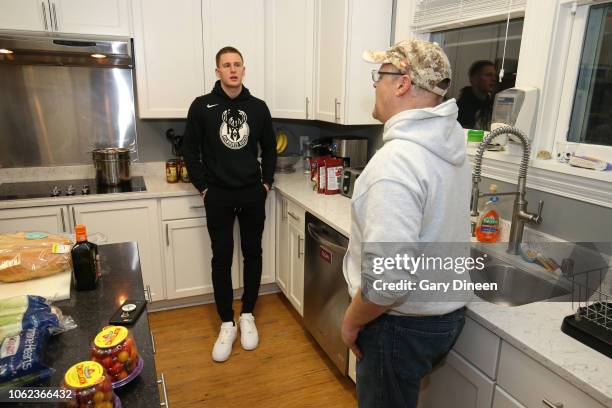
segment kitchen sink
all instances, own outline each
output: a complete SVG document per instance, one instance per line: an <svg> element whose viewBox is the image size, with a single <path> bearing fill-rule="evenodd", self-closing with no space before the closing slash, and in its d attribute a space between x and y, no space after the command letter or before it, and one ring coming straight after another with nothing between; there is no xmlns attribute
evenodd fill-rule
<svg viewBox="0 0 612 408"><path fill-rule="evenodd" d="M497 290L474 290L474 294L483 300L497 304L509 306L517 306L567 295L571 292L560 285L514 266L490 254L486 254L485 267L481 270L471 269L470 276L473 283L493 283L497 284ZM477 250L473 250L472 256L482 256L485 254Z"/></svg>

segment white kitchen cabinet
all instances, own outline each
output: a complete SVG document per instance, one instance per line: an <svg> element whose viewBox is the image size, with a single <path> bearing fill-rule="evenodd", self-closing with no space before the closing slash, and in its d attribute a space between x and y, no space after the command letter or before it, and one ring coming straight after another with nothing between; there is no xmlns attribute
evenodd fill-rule
<svg viewBox="0 0 612 408"><path fill-rule="evenodd" d="M0 29L55 32L64 33L127 36L131 36L130 23L129 0L110 0L106 1L88 0L2 0L2 9L0 13Z"/></svg>
<svg viewBox="0 0 612 408"><path fill-rule="evenodd" d="M202 33L202 5L200 0L188 0L171 3L165 0L132 0L132 7L134 27L134 39L136 79L138 102L138 117L143 118L186 118L190 105L195 98L205 93L204 80L204 69ZM224 27L223 31L235 30L235 25ZM214 69L205 73L214 77Z"/></svg>
<svg viewBox="0 0 612 408"><path fill-rule="evenodd" d="M266 218L264 226L264 230L262 236L262 269L261 284L265 284L274 283L276 275L275 270L275 213L276 203L275 192L274 190L270 190L267 195L265 208ZM239 275L240 273L240 287L244 286L243 256L240 250ZM238 240L236 240L235 245L240 249L240 235L238 231Z"/></svg>
<svg viewBox="0 0 612 408"><path fill-rule="evenodd" d="M491 408L495 383L452 349L451 350L442 365L438 367L430 374L429 385L423 392L420 408L443 408L450 407L473 408Z"/></svg>
<svg viewBox="0 0 612 408"><path fill-rule="evenodd" d="M137 241L144 286L150 287L153 300L161 300L165 298L160 242L158 209L156 200L131 200L127 201L95 203L72 205L70 209L72 216L73 224L84 224L89 232L98 232L105 235L108 243L116 243L130 241Z"/></svg>
<svg viewBox="0 0 612 408"><path fill-rule="evenodd" d="M391 35L392 0L317 0L316 6L315 75L315 119L344 124L369 124L378 123L371 115L375 100L370 71L379 67L363 61L361 57L364 50L369 49L385 50L389 47Z"/></svg>
<svg viewBox="0 0 612 408"><path fill-rule="evenodd" d="M53 206L7 209L0 210L0 233L7 233L21 231L39 231L53 233L65 233L71 231L68 206Z"/></svg>
<svg viewBox="0 0 612 408"><path fill-rule="evenodd" d="M303 316L304 284L304 262L305 244L304 227L300 227L290 222L289 225L289 241L290 271L289 299L299 313Z"/></svg>
<svg viewBox="0 0 612 408"><path fill-rule="evenodd" d="M355 354L349 348L348 374L349 378L351 378L356 384L357 380L356 373L356 368L357 360Z"/></svg>
<svg viewBox="0 0 612 408"><path fill-rule="evenodd" d="M265 82L266 88L265 99L273 118L302 119L313 119L314 71L314 20L315 0L265 0L265 44L266 50L265 73Z"/></svg>
<svg viewBox="0 0 612 408"><path fill-rule="evenodd" d="M242 54L244 59L245 73L244 84L256 98L264 99L265 86L264 69L265 63L264 0L236 0L230 3L223 0L202 0L202 8L201 19L203 27L205 87L207 93L211 91L216 80L215 72L216 64L215 57L218 50L225 46L232 46L238 49Z"/></svg>
<svg viewBox="0 0 612 408"><path fill-rule="evenodd" d="M568 382L505 341L502 341L500 356L498 379L497 384L516 400L527 407L536 407L557 406L565 408L604 408L604 406Z"/></svg>
<svg viewBox="0 0 612 408"><path fill-rule="evenodd" d="M492 408L527 408L520 403L500 387L496 386L495 388Z"/></svg>
<svg viewBox="0 0 612 408"><path fill-rule="evenodd" d="M276 283L284 294L289 298L290 269L289 246L289 228L287 210L287 206L288 200L280 194L278 194L276 200L277 204L276 209L276 223L275 227L276 231L276 241L275 239L276 254L275 258L276 262Z"/></svg>
<svg viewBox="0 0 612 408"><path fill-rule="evenodd" d="M279 194L277 203L278 207L276 222L276 282L281 290L299 313L303 316L304 282L304 257L305 247L304 220L305 211L303 208Z"/></svg>
<svg viewBox="0 0 612 408"><path fill-rule="evenodd" d="M166 288L167 299L172 299L213 293L213 289L211 269L212 249L206 223L206 217L167 221L163 222L165 252L164 250L165 266ZM232 281L234 289L238 287L238 268L234 266L232 270ZM237 263L235 254L233 264Z"/></svg>
<svg viewBox="0 0 612 408"><path fill-rule="evenodd" d="M50 9L53 22L53 31L68 33L99 35L131 36L130 17L130 0L107 0L103 1L95 0L49 0Z"/></svg>
<svg viewBox="0 0 612 408"><path fill-rule="evenodd" d="M2 0L0 15L0 29L15 30L48 31L52 29L51 25L49 4L47 0Z"/></svg>

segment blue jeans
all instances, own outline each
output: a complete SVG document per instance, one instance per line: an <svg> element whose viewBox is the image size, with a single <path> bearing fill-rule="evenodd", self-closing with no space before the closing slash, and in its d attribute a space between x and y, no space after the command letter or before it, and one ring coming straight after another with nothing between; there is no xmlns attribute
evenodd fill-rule
<svg viewBox="0 0 612 408"><path fill-rule="evenodd" d="M365 326L358 336L357 344L363 354L363 358L357 362L357 395L359 408L386 408L407 407L412 408L417 406L421 379L436 365L440 363L453 346L461 331L465 322L465 307L445 315L416 317L408 316L397 316L384 314Z"/></svg>

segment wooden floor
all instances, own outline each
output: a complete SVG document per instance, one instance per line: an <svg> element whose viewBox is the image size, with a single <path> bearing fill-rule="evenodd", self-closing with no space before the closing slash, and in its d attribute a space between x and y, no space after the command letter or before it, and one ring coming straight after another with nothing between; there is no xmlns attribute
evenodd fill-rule
<svg viewBox="0 0 612 408"><path fill-rule="evenodd" d="M245 408L268 407L356 407L355 386L349 378L341 376L313 339L307 333L300 322L301 318L283 295L278 293L259 297L255 313L260 339L259 347L252 352L241 349L239 337L234 344L232 355L225 363L214 363L211 358L211 352L220 324L214 304L150 313L149 318L157 347L156 362L157 371L164 373L171 406L175 408L194 407L238 407ZM240 309L239 302L235 302L234 309L237 317Z"/></svg>

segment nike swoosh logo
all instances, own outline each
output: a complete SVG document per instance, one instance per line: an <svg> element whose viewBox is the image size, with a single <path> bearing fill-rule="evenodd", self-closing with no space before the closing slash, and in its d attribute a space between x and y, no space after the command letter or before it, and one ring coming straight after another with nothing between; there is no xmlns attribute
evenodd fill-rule
<svg viewBox="0 0 612 408"><path fill-rule="evenodd" d="M219 104L212 104L214 105L207 104L206 106L207 108L211 108L218 105Z"/></svg>

